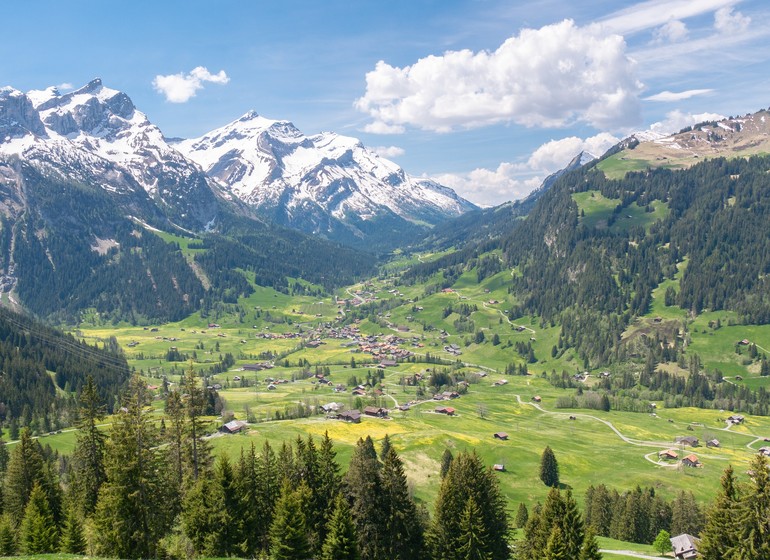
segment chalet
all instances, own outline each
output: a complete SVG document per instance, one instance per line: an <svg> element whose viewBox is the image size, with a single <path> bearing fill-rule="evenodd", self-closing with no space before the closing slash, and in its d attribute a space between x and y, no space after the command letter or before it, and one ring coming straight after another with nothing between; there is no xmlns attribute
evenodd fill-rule
<svg viewBox="0 0 770 560"><path fill-rule="evenodd" d="M698 458L695 454L691 454L686 456L682 460L683 466L694 467L700 467L701 463L699 462Z"/></svg>
<svg viewBox="0 0 770 560"><path fill-rule="evenodd" d="M236 374L233 378L234 381L241 381L241 377L237 375Z"/></svg>
<svg viewBox="0 0 770 560"><path fill-rule="evenodd" d="M540 396L533 396L532 399L532 401L537 402L539 403L542 400Z"/></svg>
<svg viewBox="0 0 770 560"><path fill-rule="evenodd" d="M508 382L507 380L503 379L502 380L498 380L493 383L493 386L502 386L507 384Z"/></svg>
<svg viewBox="0 0 770 560"><path fill-rule="evenodd" d="M494 464L492 468L493 468L494 471L503 472L505 472L505 466L502 464Z"/></svg>
<svg viewBox="0 0 770 560"><path fill-rule="evenodd" d="M680 560L690 560L698 557L697 546L701 543L699 539L688 534L683 534L670 538L671 544L675 557Z"/></svg>
<svg viewBox="0 0 770 560"><path fill-rule="evenodd" d="M658 455L659 459L670 460L676 460L678 457L678 453L674 450L673 449L669 449L669 450L662 451L658 453Z"/></svg>
<svg viewBox="0 0 770 560"><path fill-rule="evenodd" d="M366 391L357 387L351 393L352 395L357 396L364 396L366 395Z"/></svg>
<svg viewBox="0 0 770 560"><path fill-rule="evenodd" d="M361 414L359 410L353 409L355 410L345 411L338 415L338 419L346 422L355 423L360 423L361 419Z"/></svg>
<svg viewBox="0 0 770 560"><path fill-rule="evenodd" d="M455 399L460 397L460 393L453 391L446 391L441 394L444 398L445 399Z"/></svg>
<svg viewBox="0 0 770 560"><path fill-rule="evenodd" d="M237 433L247 428L247 423L243 421L237 420L233 420L223 425L220 429L221 432L226 433L232 434Z"/></svg>
<svg viewBox="0 0 770 560"><path fill-rule="evenodd" d="M269 390L276 390L277 388L275 384L271 383L267 386L268 391Z"/></svg>
<svg viewBox="0 0 770 560"><path fill-rule="evenodd" d="M379 367L383 368L390 367L394 367L398 365L398 364L396 360L388 359L384 359L386 360L381 360Z"/></svg>
<svg viewBox="0 0 770 560"><path fill-rule="evenodd" d="M692 447L695 447L699 445L699 439L693 436L680 436L675 438L675 442L684 445L688 445Z"/></svg>
<svg viewBox="0 0 770 560"><path fill-rule="evenodd" d="M340 384L339 384L335 386L333 390L338 393L346 391L346 387L344 385Z"/></svg>
<svg viewBox="0 0 770 560"><path fill-rule="evenodd" d="M706 446L708 447L712 447L716 448L720 447L720 443L719 440L715 439L711 439L706 442Z"/></svg>
<svg viewBox="0 0 770 560"><path fill-rule="evenodd" d="M388 410L384 408L372 406L366 406L363 411L365 415L378 418L386 418L388 415Z"/></svg>
<svg viewBox="0 0 770 560"><path fill-rule="evenodd" d="M747 346L751 343L750 342L748 339L743 339L737 343L740 345Z"/></svg>
<svg viewBox="0 0 770 560"><path fill-rule="evenodd" d="M493 434L494 439L505 440L503 441L508 440L508 434L504 432L498 432Z"/></svg>
<svg viewBox="0 0 770 560"><path fill-rule="evenodd" d="M443 414L450 416L454 415L455 411L455 409L451 407L436 407L435 410L436 413Z"/></svg>
<svg viewBox="0 0 770 560"><path fill-rule="evenodd" d="M732 424L742 424L745 418L741 415L731 415L731 416L727 418L727 422L731 423Z"/></svg>
<svg viewBox="0 0 770 560"><path fill-rule="evenodd" d="M208 326L208 328L220 328L220 325L216 323L209 323Z"/></svg>
<svg viewBox="0 0 770 560"><path fill-rule="evenodd" d="M341 404L334 402L332 402L325 405L321 405L321 409L326 413L335 412L339 411L342 405L339 405Z"/></svg>

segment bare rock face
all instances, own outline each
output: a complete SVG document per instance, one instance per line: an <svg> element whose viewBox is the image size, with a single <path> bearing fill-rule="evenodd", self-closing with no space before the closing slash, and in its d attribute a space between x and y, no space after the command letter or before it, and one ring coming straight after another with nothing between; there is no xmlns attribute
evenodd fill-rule
<svg viewBox="0 0 770 560"><path fill-rule="evenodd" d="M0 144L14 138L18 138L30 134L37 136L46 136L46 130L29 98L24 93L9 88L0 90Z"/></svg>

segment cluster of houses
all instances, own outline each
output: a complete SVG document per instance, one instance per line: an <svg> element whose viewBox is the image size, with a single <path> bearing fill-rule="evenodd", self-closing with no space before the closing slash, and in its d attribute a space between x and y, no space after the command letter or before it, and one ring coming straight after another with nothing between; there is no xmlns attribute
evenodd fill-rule
<svg viewBox="0 0 770 560"><path fill-rule="evenodd" d="M337 405L336 411L330 408L328 413L330 417L346 422L353 423L360 423L362 415L374 418L385 419L389 418L389 410L383 407L367 406L363 409L363 412L357 409L347 410L338 412L340 405ZM329 403L333 405L337 403ZM327 410L323 406L322 409Z"/></svg>
<svg viewBox="0 0 770 560"><path fill-rule="evenodd" d="M462 354L462 352L457 344L444 345L443 350L453 355L458 356Z"/></svg>

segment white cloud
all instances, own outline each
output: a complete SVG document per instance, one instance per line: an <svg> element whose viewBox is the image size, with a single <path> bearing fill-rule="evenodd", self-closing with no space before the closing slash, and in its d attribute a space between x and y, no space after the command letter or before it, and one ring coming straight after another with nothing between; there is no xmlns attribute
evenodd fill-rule
<svg viewBox="0 0 770 560"><path fill-rule="evenodd" d="M660 26L671 20L680 20L696 16L733 5L739 0L648 0L610 14L600 21L600 25L609 31L625 35Z"/></svg>
<svg viewBox="0 0 770 560"><path fill-rule="evenodd" d="M216 74L210 73L207 68L200 66L195 68L188 74L182 73L167 75L157 75L153 81L153 86L157 91L165 96L167 101L174 103L184 103L196 95L196 92L204 87L204 82L208 82L220 84L225 84L229 82L229 78L223 69Z"/></svg>
<svg viewBox="0 0 770 560"><path fill-rule="evenodd" d="M69 82L65 82L55 86L57 90L61 91L64 90L64 91L73 89L73 85Z"/></svg>
<svg viewBox="0 0 770 560"><path fill-rule="evenodd" d="M586 139L571 137L549 141L535 150L525 163L500 163L496 169L477 168L467 173L447 173L432 177L438 182L452 188L465 198L482 206L499 204L506 201L524 198L541 185L545 177L565 167L580 151L586 151L596 156L600 156L620 140L607 133L601 133Z"/></svg>
<svg viewBox="0 0 770 560"><path fill-rule="evenodd" d="M602 155L610 148L618 143L620 139L608 133L601 133L592 137L584 139L576 137L569 137L558 140L552 140L542 145L533 152L527 162L529 169L541 171L549 174L564 168L577 154L584 151L598 157Z"/></svg>
<svg viewBox="0 0 770 560"><path fill-rule="evenodd" d="M733 12L733 7L725 7L715 11L714 28L720 33L739 33L745 31L748 27L751 21L750 17L744 15L739 12Z"/></svg>
<svg viewBox="0 0 770 560"><path fill-rule="evenodd" d="M681 20L671 20L653 32L653 41L659 43L669 43L678 42L687 39L689 32L686 25Z"/></svg>
<svg viewBox="0 0 770 560"><path fill-rule="evenodd" d="M398 125L389 125L380 121L376 121L366 125L362 131L373 134L403 134L405 131L405 127Z"/></svg>
<svg viewBox="0 0 770 560"><path fill-rule="evenodd" d="M383 157L388 158L393 158L401 156L405 154L405 150L403 148L396 146L380 146L372 148L375 153Z"/></svg>
<svg viewBox="0 0 770 560"><path fill-rule="evenodd" d="M675 133L684 128L692 125L706 121L724 120L725 116L714 113L698 113L700 114L685 113L679 110L674 110L666 114L666 119L662 121L654 123L649 127L651 131L663 134L670 134Z"/></svg>
<svg viewBox="0 0 770 560"><path fill-rule="evenodd" d="M490 206L499 204L506 201L517 200L525 197L542 183L543 177L520 178L520 167L514 164L503 162L494 170L479 168L464 174L443 174L432 177L436 181L455 190L459 195L481 206Z"/></svg>
<svg viewBox="0 0 770 560"><path fill-rule="evenodd" d="M366 93L355 102L358 109L369 114L375 121L366 127L367 132L396 132L408 125L439 132L504 123L515 123L528 126L560 127L579 121L588 123L598 128L617 128L638 122L638 95L642 87L635 75L635 63L626 54L626 45L622 37L605 33L597 26L579 28L570 20L537 29L524 29L516 36L509 38L495 52L449 51L440 56L429 56L402 68L394 67L381 60L366 76Z"/></svg>
<svg viewBox="0 0 770 560"><path fill-rule="evenodd" d="M691 98L692 97L709 93L713 91L713 89L694 89L680 92L672 92L667 90L644 98L644 100L652 101L667 102L679 101Z"/></svg>

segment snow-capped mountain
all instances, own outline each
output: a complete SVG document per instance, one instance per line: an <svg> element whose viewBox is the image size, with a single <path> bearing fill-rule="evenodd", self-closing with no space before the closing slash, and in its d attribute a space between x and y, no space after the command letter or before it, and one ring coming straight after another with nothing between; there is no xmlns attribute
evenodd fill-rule
<svg viewBox="0 0 770 560"><path fill-rule="evenodd" d="M46 172L89 185L96 185L119 196L119 203L142 214L150 213L161 214L181 226L200 229L215 221L218 209L217 200L227 196L214 181L209 181L199 167L168 145L159 129L137 110L126 94L104 86L98 78L81 88L63 95L55 88L24 93L8 88L0 92L0 155L13 156Z"/></svg>
<svg viewBox="0 0 770 560"><path fill-rule="evenodd" d="M342 232L362 237L366 222L419 223L433 225L448 218L457 216L476 207L451 190L430 180L411 177L400 167L363 146L357 139L328 132L310 136L303 135L291 122L266 119L254 112L249 112L239 119L202 137L178 142L175 147L202 166L206 173L246 203L268 213L279 222L313 233L342 237Z"/></svg>

